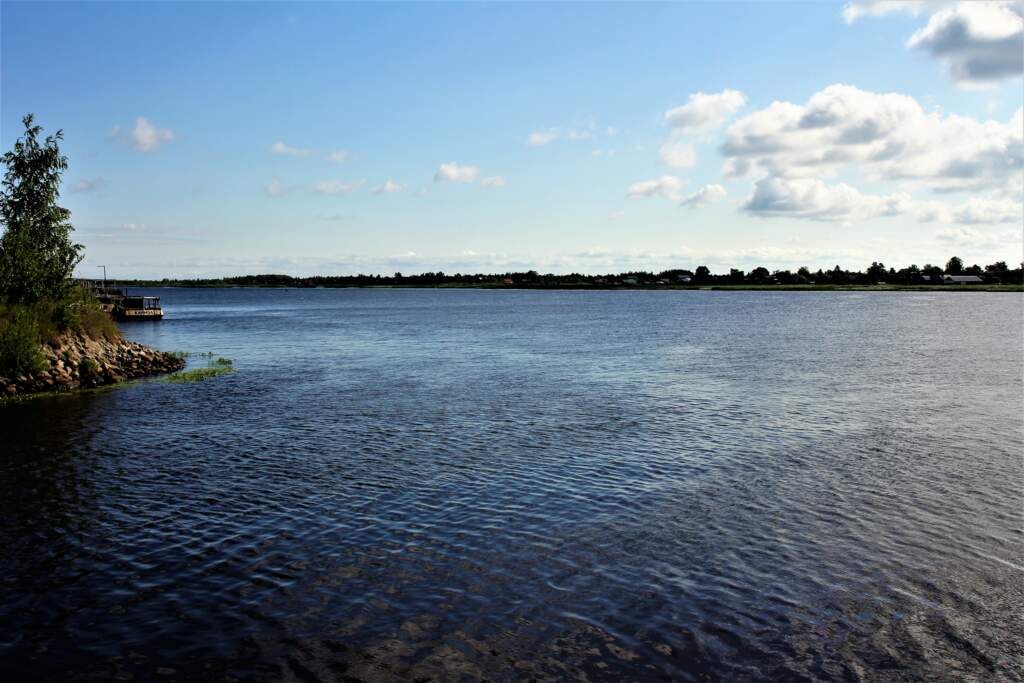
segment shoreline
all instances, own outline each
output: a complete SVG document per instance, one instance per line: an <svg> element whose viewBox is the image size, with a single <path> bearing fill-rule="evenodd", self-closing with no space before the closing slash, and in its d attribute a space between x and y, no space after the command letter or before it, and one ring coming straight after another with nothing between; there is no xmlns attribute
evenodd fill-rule
<svg viewBox="0 0 1024 683"><path fill-rule="evenodd" d="M271 289L294 290L337 289L457 289L587 291L799 291L819 292L836 291L881 292L1000 292L1019 293L1024 292L1024 284L936 285L885 285L770 285L745 284L737 285L718 284L710 285L625 285L557 284L529 284L525 283L510 285L487 283L399 284L359 285L355 284L312 286L285 284L280 285L202 284L168 284L150 281L119 281L118 286L151 289Z"/></svg>
<svg viewBox="0 0 1024 683"><path fill-rule="evenodd" d="M158 351L123 338L115 339L95 338L79 333L66 333L54 340L39 347L46 367L38 372L13 376L0 376L0 401L25 398L47 394L64 394L83 389L91 389L114 385L128 381L181 370L185 365L185 359L172 353Z"/></svg>

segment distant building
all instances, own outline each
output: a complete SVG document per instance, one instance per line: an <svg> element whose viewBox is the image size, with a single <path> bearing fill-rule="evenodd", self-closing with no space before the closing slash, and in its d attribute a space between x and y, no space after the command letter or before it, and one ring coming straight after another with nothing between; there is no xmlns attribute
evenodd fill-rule
<svg viewBox="0 0 1024 683"><path fill-rule="evenodd" d="M623 283L627 285L637 285L637 279L632 277L628 277L623 279Z"/></svg>
<svg viewBox="0 0 1024 683"><path fill-rule="evenodd" d="M508 277L507 277L503 279L503 284L506 285L513 285L514 283L513 279Z"/></svg>
<svg viewBox="0 0 1024 683"><path fill-rule="evenodd" d="M973 275L946 275L943 279L943 284L955 284L959 285L968 284L983 284L984 282L979 276Z"/></svg>
<svg viewBox="0 0 1024 683"><path fill-rule="evenodd" d="M681 283L686 284L691 282L691 276L687 275L679 275L677 280Z"/></svg>

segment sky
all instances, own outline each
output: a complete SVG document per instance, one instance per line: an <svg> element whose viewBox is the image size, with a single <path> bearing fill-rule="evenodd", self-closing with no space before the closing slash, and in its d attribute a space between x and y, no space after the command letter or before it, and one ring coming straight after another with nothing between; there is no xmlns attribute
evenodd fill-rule
<svg viewBox="0 0 1024 683"><path fill-rule="evenodd" d="M596 273L673 268L864 268L876 259L892 266L942 264L955 253L969 264L1024 259L1024 85L1024 3L1020 2L510 3L0 3L0 147L10 150L29 111L47 131L64 130L62 149L70 160L61 196L86 252L77 274L95 278L105 264L110 277L196 277L261 273L316 274L539 271Z"/></svg>

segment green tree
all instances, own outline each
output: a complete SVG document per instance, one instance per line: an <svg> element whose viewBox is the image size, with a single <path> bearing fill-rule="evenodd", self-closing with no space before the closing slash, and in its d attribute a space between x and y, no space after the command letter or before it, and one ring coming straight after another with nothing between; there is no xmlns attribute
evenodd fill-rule
<svg viewBox="0 0 1024 683"><path fill-rule="evenodd" d="M953 256L947 263L945 269L946 274L957 275L963 272L963 262L959 257Z"/></svg>
<svg viewBox="0 0 1024 683"><path fill-rule="evenodd" d="M23 118L25 134L16 141L13 149L0 157L6 169L0 193L0 220L4 229L0 241L0 297L12 303L32 303L45 299L61 300L67 296L72 272L81 259L82 246L71 242L70 212L57 204L61 179L68 166L67 158L61 155L58 144L62 137L62 130L40 142L42 128L33 124L33 116L29 114Z"/></svg>
<svg viewBox="0 0 1024 683"><path fill-rule="evenodd" d="M869 280L876 283L885 278L887 272L883 263L879 262L872 262L871 266L867 270L866 275Z"/></svg>

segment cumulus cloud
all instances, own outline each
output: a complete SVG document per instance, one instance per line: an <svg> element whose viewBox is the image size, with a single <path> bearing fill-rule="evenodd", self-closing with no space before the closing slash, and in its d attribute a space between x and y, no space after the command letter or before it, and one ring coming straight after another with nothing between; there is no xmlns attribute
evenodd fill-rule
<svg viewBox="0 0 1024 683"><path fill-rule="evenodd" d="M919 14L926 12L930 14L927 24L915 32L906 43L908 48L920 50L945 64L952 80L961 87L980 87L1009 78L1020 76L1024 71L1024 2L1008 0L956 2L937 0L921 0L908 2L867 1L849 3L844 7L843 16L849 24L863 17L876 17L898 11Z"/></svg>
<svg viewBox="0 0 1024 683"><path fill-rule="evenodd" d="M156 150L162 144L173 141L175 137L174 131L169 129L162 129L157 127L144 117L140 116L135 119L135 125L130 134L132 144L135 149L142 152L148 152Z"/></svg>
<svg viewBox="0 0 1024 683"><path fill-rule="evenodd" d="M328 161L339 163L346 161L350 155L348 151L344 150L337 150L330 152L327 156Z"/></svg>
<svg viewBox="0 0 1024 683"><path fill-rule="evenodd" d="M696 191L687 195L682 201L680 205L686 207L695 208L707 204L717 202L726 196L727 192L723 186L718 184L708 184Z"/></svg>
<svg viewBox="0 0 1024 683"><path fill-rule="evenodd" d="M375 194L386 194L399 193L405 190L407 186L403 184L396 183L392 179L388 179L385 183L376 187L371 191Z"/></svg>
<svg viewBox="0 0 1024 683"><path fill-rule="evenodd" d="M492 176L490 177L486 177L481 180L481 185L485 187L503 187L507 184L503 176Z"/></svg>
<svg viewBox="0 0 1024 683"><path fill-rule="evenodd" d="M314 193L333 196L346 196L351 194L357 190L363 183L363 181L345 182L332 180L317 182L312 189Z"/></svg>
<svg viewBox="0 0 1024 683"><path fill-rule="evenodd" d="M687 104L668 110L664 115L665 121L676 130L683 132L697 132L717 127L746 103L746 98L740 91L726 89L719 93L707 94L700 92L690 95Z"/></svg>
<svg viewBox="0 0 1024 683"><path fill-rule="evenodd" d="M679 178L669 175L665 175L658 179L638 182L630 186L627 192L627 197L632 198L654 197L658 196L678 201L683 183Z"/></svg>
<svg viewBox="0 0 1024 683"><path fill-rule="evenodd" d="M434 176L434 182L440 182L444 181L453 182L460 182L469 183L474 182L479 174L479 167L468 165L461 165L455 162L450 162L441 164Z"/></svg>
<svg viewBox="0 0 1024 683"><path fill-rule="evenodd" d="M742 209L751 214L764 217L784 216L791 218L826 221L840 221L897 215L906 211L913 204L909 194L901 193L884 196L868 195L845 183L830 186L820 179L808 178L797 178L793 179L770 177L757 181L753 195L745 202Z"/></svg>
<svg viewBox="0 0 1024 683"><path fill-rule="evenodd" d="M1024 128L1021 109L1008 122L982 121L969 117L925 111L913 97L896 93L880 94L837 83L813 95L805 105L777 101L736 121L728 129L721 150L726 158L725 175L739 177L753 172L786 178L830 176L847 167L859 168L869 179L902 181L941 192L990 190L1003 192L1024 170Z"/></svg>
<svg viewBox="0 0 1024 683"><path fill-rule="evenodd" d="M686 168L693 167L696 163L696 154L693 145L688 143L676 140L668 140L663 144L659 150L658 158L659 162L673 168Z"/></svg>
<svg viewBox="0 0 1024 683"><path fill-rule="evenodd" d="M102 178L96 177L98 178L87 179L83 179L74 184L71 188L71 193L80 193L91 192L99 188L104 182Z"/></svg>
<svg viewBox="0 0 1024 683"><path fill-rule="evenodd" d="M1004 2L963 2L934 14L925 27L914 33L908 41L908 47L922 50L945 63L954 82L964 86L984 85L1024 74L1024 4Z"/></svg>
<svg viewBox="0 0 1024 683"><path fill-rule="evenodd" d="M307 149L292 147L288 145L282 140L278 140L271 146L271 150L274 154L297 157L307 157L312 155L316 152L311 149Z"/></svg>

